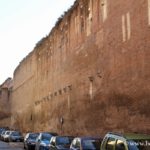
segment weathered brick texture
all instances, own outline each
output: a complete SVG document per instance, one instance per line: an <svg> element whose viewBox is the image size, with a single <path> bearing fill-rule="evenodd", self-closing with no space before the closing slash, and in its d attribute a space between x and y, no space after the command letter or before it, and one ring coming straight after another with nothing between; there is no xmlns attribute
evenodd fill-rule
<svg viewBox="0 0 150 150"><path fill-rule="evenodd" d="M62 134L87 135L103 134L108 131L137 132L150 133L150 105L150 35L149 14L148 0L141 0L137 1L133 0L77 0L74 5L57 23L48 36L44 38L38 43L34 49L20 64L16 69L14 73L14 83L12 107L12 125L25 131L32 130L37 131L44 130L55 131ZM59 122L62 117L64 120L63 125Z"/></svg>
<svg viewBox="0 0 150 150"><path fill-rule="evenodd" d="M11 78L9 78L5 80L0 86L0 127L5 127L9 126L11 122L10 123L11 113L11 109L12 91L13 82Z"/></svg>

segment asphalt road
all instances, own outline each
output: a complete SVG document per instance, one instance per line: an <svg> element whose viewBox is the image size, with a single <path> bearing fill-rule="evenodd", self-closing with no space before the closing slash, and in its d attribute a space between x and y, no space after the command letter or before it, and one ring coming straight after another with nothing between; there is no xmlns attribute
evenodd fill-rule
<svg viewBox="0 0 150 150"><path fill-rule="evenodd" d="M0 141L0 150L23 150L23 143L21 142L13 142L7 143Z"/></svg>

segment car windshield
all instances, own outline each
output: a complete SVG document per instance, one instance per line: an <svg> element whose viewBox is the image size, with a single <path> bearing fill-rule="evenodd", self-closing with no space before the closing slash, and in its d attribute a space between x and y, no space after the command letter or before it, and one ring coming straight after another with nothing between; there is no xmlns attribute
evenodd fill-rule
<svg viewBox="0 0 150 150"><path fill-rule="evenodd" d="M2 135L5 134L5 130L4 132L3 130Z"/></svg>
<svg viewBox="0 0 150 150"><path fill-rule="evenodd" d="M6 135L9 135L10 134L9 130L7 133L6 131Z"/></svg>
<svg viewBox="0 0 150 150"><path fill-rule="evenodd" d="M59 145L66 145L71 144L71 143L73 139L72 137L57 137L56 140L56 144Z"/></svg>
<svg viewBox="0 0 150 150"><path fill-rule="evenodd" d="M100 140L96 139L87 139L82 141L83 149L84 150L99 150L100 148Z"/></svg>
<svg viewBox="0 0 150 150"><path fill-rule="evenodd" d="M49 140L50 142L50 140L52 136L52 135L45 133L43 134L42 135L41 139L44 140Z"/></svg>
<svg viewBox="0 0 150 150"><path fill-rule="evenodd" d="M12 135L15 136L21 136L21 133L19 132L12 132Z"/></svg>
<svg viewBox="0 0 150 150"><path fill-rule="evenodd" d="M38 135L39 134L29 134L29 137L27 138L32 139L36 139Z"/></svg>
<svg viewBox="0 0 150 150"><path fill-rule="evenodd" d="M148 140L144 139L146 140L141 139L143 140L129 140L128 143L129 150L150 150L150 139L146 139Z"/></svg>

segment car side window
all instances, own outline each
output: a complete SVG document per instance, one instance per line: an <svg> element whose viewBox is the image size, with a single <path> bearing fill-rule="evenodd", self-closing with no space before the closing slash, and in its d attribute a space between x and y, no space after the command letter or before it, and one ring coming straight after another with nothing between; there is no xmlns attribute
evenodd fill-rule
<svg viewBox="0 0 150 150"><path fill-rule="evenodd" d="M56 138L54 137L52 137L51 141L51 145L55 146Z"/></svg>
<svg viewBox="0 0 150 150"><path fill-rule="evenodd" d="M26 140L29 136L29 134L26 134L25 138Z"/></svg>
<svg viewBox="0 0 150 150"><path fill-rule="evenodd" d="M41 134L40 133L36 140L38 142L39 142L41 138Z"/></svg>
<svg viewBox="0 0 150 150"><path fill-rule="evenodd" d="M106 145L106 150L113 150L115 146L115 142L116 142L115 138L108 138Z"/></svg>
<svg viewBox="0 0 150 150"><path fill-rule="evenodd" d="M124 142L120 140L117 140L115 148L115 150L126 150Z"/></svg>
<svg viewBox="0 0 150 150"><path fill-rule="evenodd" d="M56 142L56 138L54 136L53 141L54 146Z"/></svg>
<svg viewBox="0 0 150 150"><path fill-rule="evenodd" d="M80 148L80 139L77 139L76 142L76 148Z"/></svg>
<svg viewBox="0 0 150 150"><path fill-rule="evenodd" d="M52 144L53 140L53 136L50 141L50 144Z"/></svg>
<svg viewBox="0 0 150 150"><path fill-rule="evenodd" d="M71 147L76 149L80 149L80 139L76 138L72 141Z"/></svg>
<svg viewBox="0 0 150 150"><path fill-rule="evenodd" d="M72 142L71 147L75 148L76 146L76 140L75 138Z"/></svg>

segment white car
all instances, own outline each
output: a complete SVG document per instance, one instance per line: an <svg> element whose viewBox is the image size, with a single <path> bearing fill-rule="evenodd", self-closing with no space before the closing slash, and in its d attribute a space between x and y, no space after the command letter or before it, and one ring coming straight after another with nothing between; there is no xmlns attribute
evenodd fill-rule
<svg viewBox="0 0 150 150"><path fill-rule="evenodd" d="M3 139L6 143L7 142L9 141L9 137L12 131L6 131L4 135L3 134Z"/></svg>

